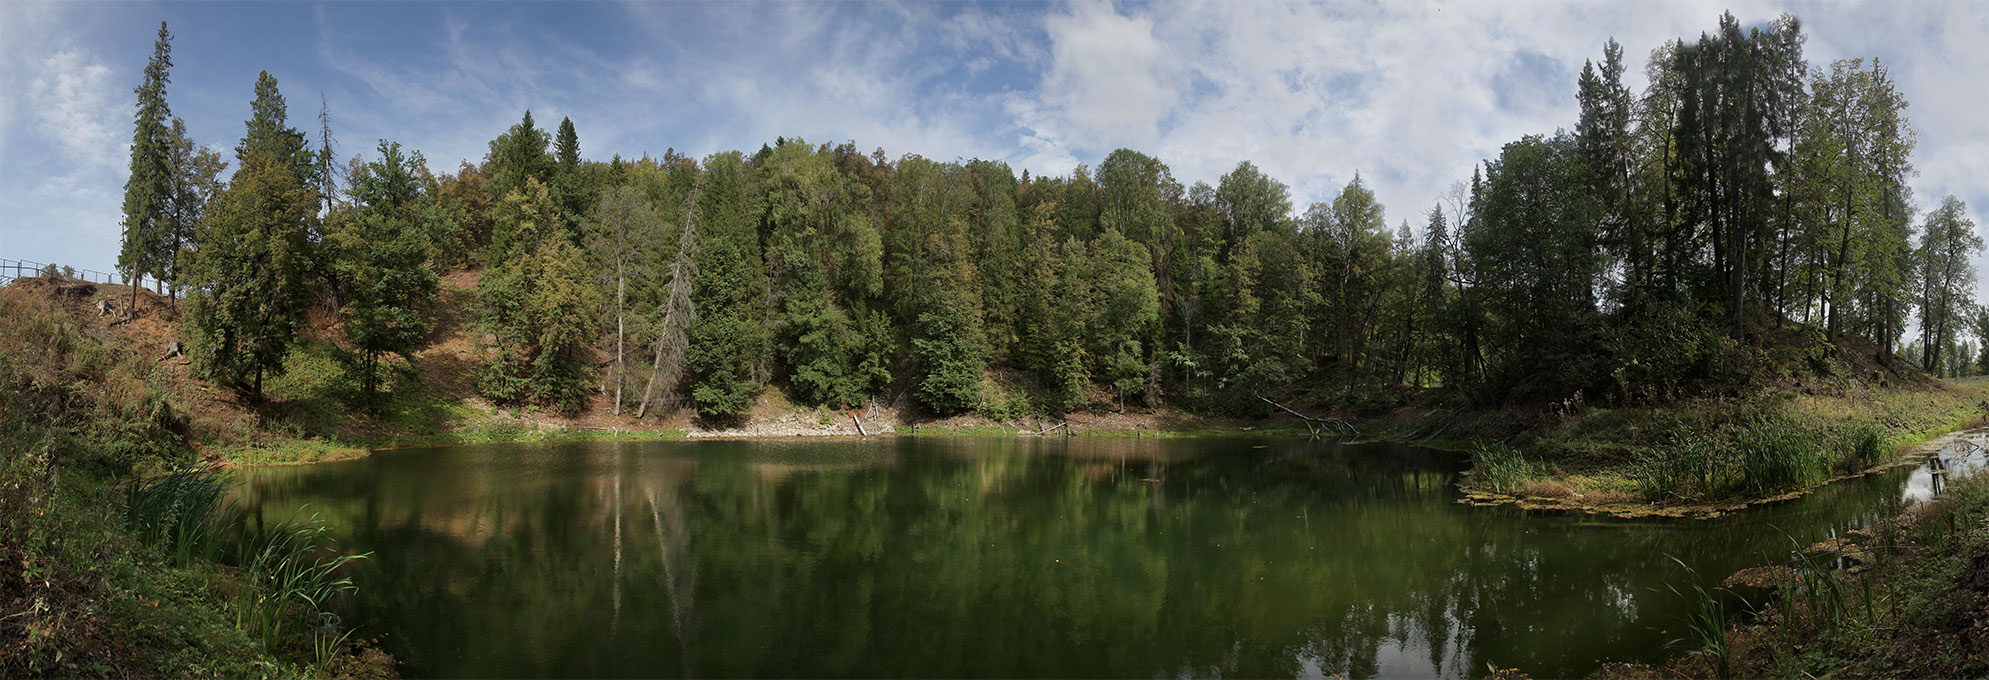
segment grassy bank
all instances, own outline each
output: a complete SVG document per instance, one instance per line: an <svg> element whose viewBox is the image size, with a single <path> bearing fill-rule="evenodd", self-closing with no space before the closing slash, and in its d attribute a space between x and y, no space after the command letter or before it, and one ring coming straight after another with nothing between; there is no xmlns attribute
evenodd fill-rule
<svg viewBox="0 0 1989 680"><path fill-rule="evenodd" d="M1915 446L1956 430L1982 425L1989 389L1978 379L1951 383L1932 382L1855 388L1825 394L1776 393L1749 400L1701 400L1651 408L1589 409L1570 415L1557 415L1533 429L1503 441L1475 441L1462 445L1473 456L1474 470L1463 486L1477 502L1517 502L1530 507L1581 509L1620 514L1711 514L1748 502L1807 490L1830 480L1890 466L1911 453Z"/></svg>
<svg viewBox="0 0 1989 680"><path fill-rule="evenodd" d="M329 590L299 590L310 583L339 583L343 571L319 533L296 534L280 544L280 532L251 535L220 503L223 480L209 475L198 483L156 473L185 467L195 461L188 417L152 359L43 297L22 295L0 288L0 482L0 677L391 677L392 661L354 635L320 636Z"/></svg>
<svg viewBox="0 0 1989 680"><path fill-rule="evenodd" d="M1683 634L1675 644L1682 653L1661 668L1611 664L1595 675L1599 678L1860 677L1989 677L1989 476L1978 475L1951 483L1944 494L1868 531L1853 532L1841 543L1792 551L1782 563L1745 571L1726 579L1727 587L1688 592L1701 613L1679 628Z"/></svg>

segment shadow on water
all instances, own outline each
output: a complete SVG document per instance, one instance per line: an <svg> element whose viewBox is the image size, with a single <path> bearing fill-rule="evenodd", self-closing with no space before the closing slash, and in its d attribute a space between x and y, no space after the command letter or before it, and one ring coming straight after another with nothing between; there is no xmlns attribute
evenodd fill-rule
<svg viewBox="0 0 1989 680"><path fill-rule="evenodd" d="M247 470L239 492L245 505L278 520L305 504L332 522L346 547L376 552L359 570L358 616L416 676L1046 676L1459 677L1481 675L1488 662L1549 678L1585 674L1600 660L1655 660L1685 604L1662 587L1686 576L1663 556L1671 553L1711 579L1786 552L1791 538L1805 542L1897 512L1915 471L1903 470L1832 485L1807 497L1713 521L1622 521L1467 507L1454 502L1462 461L1450 454L1389 444L1352 446L1275 440L1064 440L901 437L874 441L748 441L532 444L392 451L345 463Z"/></svg>

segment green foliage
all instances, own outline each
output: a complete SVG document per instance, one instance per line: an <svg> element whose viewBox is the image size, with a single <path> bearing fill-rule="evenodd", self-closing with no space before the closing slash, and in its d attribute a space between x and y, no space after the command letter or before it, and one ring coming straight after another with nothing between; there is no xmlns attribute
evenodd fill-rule
<svg viewBox="0 0 1989 680"><path fill-rule="evenodd" d="M242 566L251 584L237 593L235 607L237 626L259 639L266 648L274 649L287 642L297 629L315 624L327 610L333 597L358 590L349 575L342 573L348 564L371 557L371 553L345 554L336 552L324 521L314 514L299 522L295 517L248 537L243 545ZM321 646L315 655L321 664L326 652Z"/></svg>
<svg viewBox="0 0 1989 680"><path fill-rule="evenodd" d="M913 395L922 406L938 414L953 414L973 408L980 403L982 376L985 366L985 347L981 341L971 299L956 297L949 302L941 300L919 316L913 326L912 356L915 365Z"/></svg>
<svg viewBox="0 0 1989 680"><path fill-rule="evenodd" d="M757 180L772 288L781 308L777 334L795 397L804 404L852 405L885 388L890 379L881 362L865 362L880 349L859 327L870 309L879 305L883 291L881 236L865 212L870 200L869 188L838 172L827 147L816 150L800 140L788 140L759 163Z"/></svg>
<svg viewBox="0 0 1989 680"><path fill-rule="evenodd" d="M494 201L485 185L484 176L478 168L466 162L455 175L444 174L434 179L426 192L432 200L422 208L422 225L431 248L429 260L438 271L463 267L477 261L489 242L493 220L492 212Z"/></svg>
<svg viewBox="0 0 1989 680"><path fill-rule="evenodd" d="M222 501L226 494L229 479L217 470L209 468L181 468L164 475L132 481L126 488L123 523L139 539L163 546L179 565L189 565L195 557L212 560L220 547L221 531L229 520L225 515Z"/></svg>
<svg viewBox="0 0 1989 680"><path fill-rule="evenodd" d="M1853 425L1849 439L1850 444L1840 462L1839 472L1855 472L1867 469L1882 462L1887 454L1885 437L1881 428L1872 424Z"/></svg>
<svg viewBox="0 0 1989 680"><path fill-rule="evenodd" d="M1940 208L1927 216L1920 248L1914 255L1920 267L1921 293L1919 302L1922 345L1921 367L1940 375L1944 350L1952 345L1965 325L1967 313L1974 304L1975 273L1969 259L1983 251L1985 243L1976 232L1974 223L1967 218L1967 206L1952 195L1945 197Z"/></svg>
<svg viewBox="0 0 1989 680"><path fill-rule="evenodd" d="M162 20L152 56L146 66L142 83L136 90L137 104L128 178L123 201L123 237L117 267L135 286L141 276L149 274L162 279L167 278L166 266L172 257L171 227L175 201L171 130L168 126L171 113L165 98L171 65L171 36Z"/></svg>
<svg viewBox="0 0 1989 680"><path fill-rule="evenodd" d="M277 80L266 71L261 71L255 86L255 98L251 103L252 117L246 124L245 135L236 149L237 159L243 169L248 169L252 159L259 156L291 174L296 186L310 188L315 191L318 186L318 159L306 147L305 137L301 131L287 126L287 107L284 97L277 88Z"/></svg>
<svg viewBox="0 0 1989 680"><path fill-rule="evenodd" d="M501 202L515 192L529 192L527 186L528 180L535 180L542 184L550 179L554 170L554 160L547 150L550 141L547 134L536 127L528 109L520 122L490 142L488 155L481 173L486 179L485 185L493 201Z"/></svg>
<svg viewBox="0 0 1989 680"><path fill-rule="evenodd" d="M1564 135L1551 139L1531 137L1506 145L1499 159L1487 165L1481 225L1468 233L1464 243L1492 322L1486 332L1495 348L1485 394L1534 398L1567 395L1585 388L1593 390L1601 364L1589 350L1599 326L1593 283L1602 271L1594 250L1594 235L1580 218L1591 210L1590 199L1576 191L1578 166L1573 140Z"/></svg>
<svg viewBox="0 0 1989 680"><path fill-rule="evenodd" d="M435 297L440 282L426 264L431 249L420 224L422 195L415 175L422 163L421 155L403 156L398 144L382 141L379 146L380 160L363 165L351 178L356 209L338 214L327 231L327 247L332 253L333 269L343 305L344 331L350 347L348 363L370 401L381 383L381 357L394 354L408 360L425 338L431 325L421 314Z"/></svg>
<svg viewBox="0 0 1989 680"><path fill-rule="evenodd" d="M1738 485L1743 492L1764 496L1788 490L1805 488L1821 481L1830 469L1832 462L1812 434L1790 418L1776 417L1749 426L1736 441L1740 467Z"/></svg>
<svg viewBox="0 0 1989 680"><path fill-rule="evenodd" d="M1035 412L1025 391L1014 389L1010 386L997 383L988 385L981 393L981 401L975 408L976 412L990 421L1002 423L1025 417Z"/></svg>
<svg viewBox="0 0 1989 680"><path fill-rule="evenodd" d="M200 231L201 248L195 269L196 293L191 297L188 321L192 358L197 371L248 392L260 399L264 375L278 373L301 325L309 297L304 281L310 258L306 230L315 220L318 197L314 190L299 184L291 170L268 156L259 154L249 157L229 188L220 195Z"/></svg>
<svg viewBox="0 0 1989 680"><path fill-rule="evenodd" d="M1740 415L1732 422L1710 426L1683 426L1667 434L1659 444L1638 453L1632 475L1639 494L1652 501L1684 500L1695 501L1742 494L1758 498L1810 487L1835 474L1861 471L1884 461L1890 450L1883 428L1868 422L1832 423L1784 412L1771 411Z"/></svg>
<svg viewBox="0 0 1989 680"><path fill-rule="evenodd" d="M1096 372L1113 385L1121 400L1140 389L1147 380L1146 359L1141 342L1152 336L1159 322L1159 301L1149 255L1145 246L1126 238L1115 229L1107 228L1099 238L1094 249L1097 254L1094 264L1097 280L1093 286L1096 317L1089 325L1096 356L1103 360Z"/></svg>
<svg viewBox="0 0 1989 680"><path fill-rule="evenodd" d="M1709 590L1702 585L1703 577L1695 570L1674 555L1665 556L1683 569L1688 587L1683 591L1674 583L1667 582L1665 586L1672 594L1688 602L1689 608L1680 618L1685 634L1667 641L1666 646L1670 649L1699 654L1711 659L1719 678L1729 678L1732 652L1728 638L1730 620L1728 602L1736 598L1731 591L1721 588Z"/></svg>
<svg viewBox="0 0 1989 680"><path fill-rule="evenodd" d="M692 295L697 315L690 329L686 362L689 393L700 414L716 417L736 417L751 408L764 381L759 370L769 338L757 304L767 287L760 251L751 218L747 169L737 153L716 155L706 160L704 182L696 205L699 242L695 253L697 278Z"/></svg>
<svg viewBox="0 0 1989 680"><path fill-rule="evenodd" d="M504 403L528 403L563 411L575 411L583 406L592 387L586 376L584 354L596 337L597 309L601 306L600 291L594 286L584 256L568 239L544 187L536 180L527 178L524 190L508 194L499 206L492 241L486 256L487 267L477 289L484 313L483 323L495 340L494 355L485 364L477 382L485 396Z"/></svg>
<svg viewBox="0 0 1989 680"><path fill-rule="evenodd" d="M199 244L197 239L199 226L205 220L210 203L225 186L219 175L229 167L218 153L206 147L198 145L188 136L184 121L175 117L169 131L169 162L172 193L168 218L162 223L165 255L159 277L170 285L175 294L192 283L191 271Z"/></svg>
<svg viewBox="0 0 1989 680"><path fill-rule="evenodd" d="M1475 483L1497 492L1509 493L1517 490L1525 483L1546 474L1546 467L1537 460L1530 459L1518 448L1502 443L1486 443L1475 447L1471 453Z"/></svg>
<svg viewBox="0 0 1989 680"><path fill-rule="evenodd" d="M595 203L599 192L594 181L582 164L579 154L579 143L575 129L570 118L563 118L557 132L551 158L550 175L546 180L551 199L570 228L584 222L585 214Z"/></svg>

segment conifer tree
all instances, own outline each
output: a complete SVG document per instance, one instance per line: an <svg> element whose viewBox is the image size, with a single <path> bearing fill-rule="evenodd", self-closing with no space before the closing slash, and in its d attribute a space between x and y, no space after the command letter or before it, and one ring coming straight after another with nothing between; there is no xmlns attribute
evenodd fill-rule
<svg viewBox="0 0 1989 680"><path fill-rule="evenodd" d="M504 403L529 403L571 413L584 405L588 391L582 355L594 338L600 293L592 284L584 256L566 237L563 223L543 184L529 177L522 188L505 196L497 208L492 240L485 258L487 265L478 287L486 329L496 340L493 356L485 363L478 383L485 396Z"/></svg>
<svg viewBox="0 0 1989 680"><path fill-rule="evenodd" d="M173 178L171 130L168 125L171 115L166 99L166 87L170 80L172 37L165 22L161 22L151 59L147 63L141 85L136 89L137 101L130 165L123 203L123 237L117 266L132 287L131 314L136 314L137 289L144 276L151 275L158 279L167 279L172 235Z"/></svg>
<svg viewBox="0 0 1989 680"><path fill-rule="evenodd" d="M547 134L535 126L531 112L527 109L520 123L513 125L507 132L490 141L488 154L482 173L486 179L485 185L494 201L500 201L515 191L522 191L528 179L534 179L543 184L551 181L554 163L547 151L549 140Z"/></svg>
<svg viewBox="0 0 1989 680"><path fill-rule="evenodd" d="M699 242L695 252L696 285L692 295L696 316L689 333L687 362L690 396L698 411L706 416L734 417L750 409L763 383L757 367L767 344L766 326L756 303L764 299L766 284L760 249L752 216L746 164L738 153L732 152L706 158L705 181L698 193L696 222Z"/></svg>
<svg viewBox="0 0 1989 680"><path fill-rule="evenodd" d="M283 372L283 360L296 337L309 298L304 283L308 250L306 226L317 212L318 197L309 185L299 185L292 166L260 153L251 153L229 187L216 197L199 231L199 252L189 304L189 322L194 365L200 372L249 393L256 401L262 398L264 377Z"/></svg>
<svg viewBox="0 0 1989 680"><path fill-rule="evenodd" d="M251 104L252 118L245 123L246 134L236 149L238 161L246 168L248 159L254 155L262 155L291 172L298 185L316 191L320 186L318 179L318 157L307 149L304 133L287 125L287 105L277 86L277 80L266 71L261 71L255 86L255 97Z"/></svg>
<svg viewBox="0 0 1989 680"><path fill-rule="evenodd" d="M370 401L380 386L383 356L397 355L410 360L430 327L422 313L439 288L438 277L427 267L428 243L421 227L423 192L417 174L424 163L420 153L404 154L397 143L381 140L377 148L380 159L361 165L351 178L354 204L349 215L329 231L328 242L342 305L340 316L345 320L344 333L349 345L347 365L359 375L361 388Z"/></svg>

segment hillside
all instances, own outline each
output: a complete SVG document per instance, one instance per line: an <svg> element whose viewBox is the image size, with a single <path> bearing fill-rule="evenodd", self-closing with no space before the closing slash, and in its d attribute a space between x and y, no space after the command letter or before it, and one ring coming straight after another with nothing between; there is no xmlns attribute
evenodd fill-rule
<svg viewBox="0 0 1989 680"><path fill-rule="evenodd" d="M1756 317L1747 343L1727 343L1718 365L1695 368L1704 378L1690 395L1664 394L1678 386L1619 383L1622 394L1474 408L1440 389L1373 388L1342 395L1344 375L1326 372L1280 391L1304 414L1344 419L1364 437L1389 437L1471 450L1477 469L1465 484L1474 501L1634 514L1714 514L1758 499L1786 495L1838 477L1885 467L1905 458L1915 444L1982 421L1989 394L1979 383L1937 380L1903 360L1878 361L1878 347L1852 336L1830 344L1819 331L1791 321ZM875 399L855 414L792 405L777 385L763 389L746 415L714 422L683 408L637 420L629 407L617 416L609 393L594 389L585 408L569 414L494 405L478 396L475 379L488 339L475 337L473 298L479 271L446 274L435 303L424 312L434 325L411 365L395 371L377 405L367 409L338 360L343 328L335 317L313 308L307 331L261 405L193 375L187 356L166 357L168 344L183 339L171 303L150 291L139 291L137 319L123 320L129 287L31 278L15 281L5 291L53 301L98 337L153 361L152 382L183 417L188 445L215 462L288 463L352 457L372 448L462 442L544 439L858 435L855 416L869 435L897 432L1052 433L1132 435L1256 431L1305 432L1302 421L1281 414L1261 421L1203 417L1175 409L1117 408L1110 395L1095 391L1088 400L1107 407L1052 417L1035 412L1012 376L989 372L981 409L937 419L908 406L902 389L893 400ZM609 358L596 351L596 380ZM100 301L109 301L110 314L98 314Z"/></svg>
<svg viewBox="0 0 1989 680"><path fill-rule="evenodd" d="M195 376L188 356L168 356L170 343L186 341L173 304L151 290L139 289L136 319L123 316L132 294L130 287L38 278L20 278L3 289L10 295L49 299L105 344L127 348L153 365L151 377L186 421L187 442L210 461L253 463L309 462L363 455L364 449L441 443L541 439L859 435L848 413L791 405L776 388L764 390L751 412L736 420L713 422L683 408L637 420L629 408L616 416L610 394L595 390L585 408L573 414L496 406L477 395L475 378L482 350L472 325L474 291L479 273L473 270L447 274L435 304L425 311L434 328L411 364L396 372L377 408L355 408L361 397L344 376L334 348L344 340L338 319L313 307L305 335L286 361L286 371L269 382L267 402L256 404L240 393ZM1065 424L1075 433L1120 434L1256 430L1299 427L1294 419L1259 421L1204 418L1176 410L1144 409L1072 413L1055 419L1018 411L991 415L975 412L941 419L914 413L901 394L892 404L875 400L857 413L867 434L915 431L1034 433ZM99 302L110 304L110 314L98 314ZM989 391L999 399L1000 386Z"/></svg>

